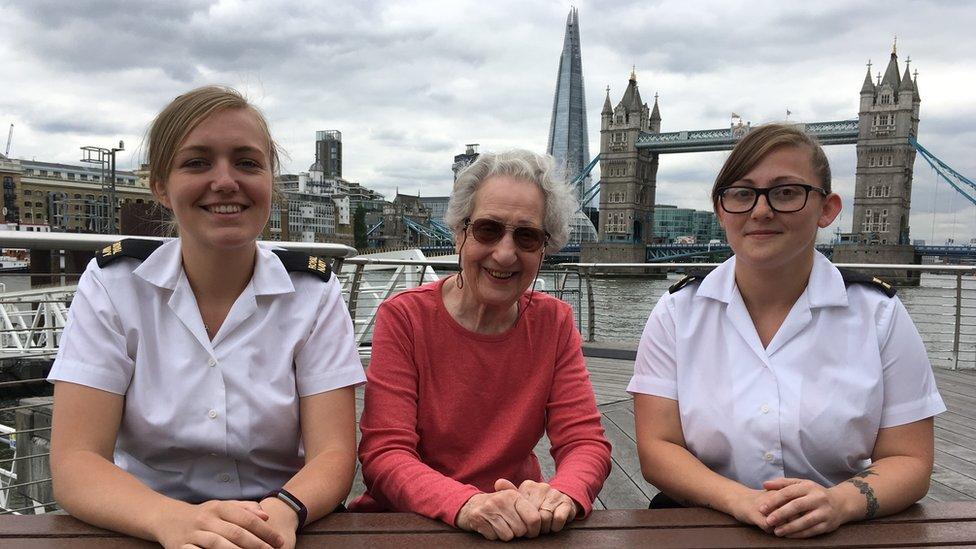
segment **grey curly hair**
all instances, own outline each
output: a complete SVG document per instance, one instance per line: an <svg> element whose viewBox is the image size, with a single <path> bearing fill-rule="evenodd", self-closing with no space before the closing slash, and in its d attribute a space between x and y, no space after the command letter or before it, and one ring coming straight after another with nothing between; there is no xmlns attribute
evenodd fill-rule
<svg viewBox="0 0 976 549"><path fill-rule="evenodd" d="M478 159L460 172L449 200L444 222L457 233L463 230L465 218L469 218L475 207L475 193L483 181L495 176L506 176L525 181L538 186L544 195L544 208L543 229L550 234L548 249L559 250L568 242L571 230L570 223L579 205L572 190L558 171L552 157L521 149L497 153L482 153Z"/></svg>

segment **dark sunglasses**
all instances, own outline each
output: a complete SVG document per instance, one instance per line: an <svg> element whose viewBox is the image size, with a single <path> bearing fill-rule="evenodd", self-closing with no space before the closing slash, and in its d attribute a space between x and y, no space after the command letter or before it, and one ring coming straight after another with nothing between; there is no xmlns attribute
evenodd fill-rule
<svg viewBox="0 0 976 549"><path fill-rule="evenodd" d="M512 232L514 244L521 250L527 252L535 252L547 244L550 234L539 228L528 226L509 226L495 220L484 218L472 220L467 217L464 221L464 231L471 229L472 236L479 242L486 245L492 245L500 241L508 230Z"/></svg>

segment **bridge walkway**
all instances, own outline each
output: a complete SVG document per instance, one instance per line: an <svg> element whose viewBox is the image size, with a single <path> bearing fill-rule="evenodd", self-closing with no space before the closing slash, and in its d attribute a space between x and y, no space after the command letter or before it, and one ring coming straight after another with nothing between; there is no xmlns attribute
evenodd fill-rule
<svg viewBox="0 0 976 549"><path fill-rule="evenodd" d="M624 391L632 373L633 359L619 357L627 355L626 349L615 349L598 356L587 356L586 361L607 436L613 446L612 454L613 464L611 473L595 504L596 509L645 508L658 490L644 480L641 474L635 439L635 428L630 395ZM935 368L936 379L943 398L949 410L935 419L936 456L931 485L925 501L951 501L976 500L976 371L968 370L953 371ZM544 437L535 449L546 477L554 474L554 464L549 452L549 440ZM349 501L365 490L358 468ZM361 413L363 388L357 389L357 419Z"/></svg>

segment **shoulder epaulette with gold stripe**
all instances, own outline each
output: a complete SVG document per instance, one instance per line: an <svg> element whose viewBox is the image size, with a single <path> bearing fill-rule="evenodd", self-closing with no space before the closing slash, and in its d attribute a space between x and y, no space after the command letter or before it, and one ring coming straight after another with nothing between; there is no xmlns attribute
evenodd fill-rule
<svg viewBox="0 0 976 549"><path fill-rule="evenodd" d="M328 281L332 274L331 268L326 260L305 253L276 249L272 252L277 255L288 272L306 272L317 276L324 281Z"/></svg>
<svg viewBox="0 0 976 549"><path fill-rule="evenodd" d="M148 257L165 242L157 240L129 238L116 242L101 249L96 255L97 264L102 268L121 258L126 257L144 261Z"/></svg>
<svg viewBox="0 0 976 549"><path fill-rule="evenodd" d="M694 269L685 274L687 275L669 287L669 293L673 294L691 284L702 280L710 273L712 269Z"/></svg>
<svg viewBox="0 0 976 549"><path fill-rule="evenodd" d="M862 273L858 271L842 268L838 268L844 280L845 286L849 286L852 284L863 284L874 288L880 291L889 297L895 297L897 289L894 286L876 277Z"/></svg>

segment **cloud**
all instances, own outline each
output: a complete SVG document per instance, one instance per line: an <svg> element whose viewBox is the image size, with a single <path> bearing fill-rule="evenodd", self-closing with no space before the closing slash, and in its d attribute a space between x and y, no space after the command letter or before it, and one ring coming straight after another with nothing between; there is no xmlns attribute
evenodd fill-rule
<svg viewBox="0 0 976 549"><path fill-rule="evenodd" d="M240 88L267 114L273 133L290 154L285 170L304 171L313 160L316 130L339 129L344 133L344 175L388 194L398 188L427 195L448 194L452 184L451 161L466 143L481 143L483 151L522 147L544 151L568 4L560 2L478 2L474 0L397 2L217 0L89 0L36 0L22 3L0 2L5 31L0 37L6 86L0 101L0 129L15 122L13 156L73 162L79 146L115 142L137 143L156 112L177 94L206 83L224 83ZM798 122L855 118L867 60L874 60L873 71L885 68L895 33L902 67L909 54L918 70L922 102L919 141L965 175L976 176L976 159L969 151L976 114L976 61L962 53L976 48L969 22L976 19L976 8L968 3L892 0L881 9L866 0L793 4L770 0L685 2L633 0L578 0L591 153L598 153L600 110L609 84L613 103L619 101L633 64L646 102L659 92L664 131L725 127L733 110L755 123L784 118L787 107ZM706 210L708 190L724 155L717 153L662 157L657 195L660 202ZM849 209L853 194L853 147L829 149L838 187ZM925 206L947 214L951 205L922 199L926 181L918 180L912 228L926 226ZM140 161L134 145L123 160L130 168ZM938 222L939 238L951 225Z"/></svg>

